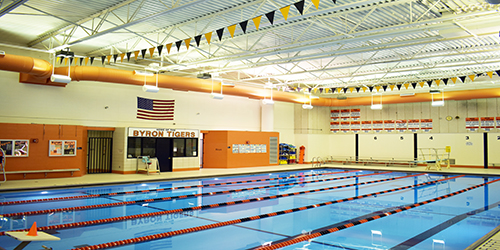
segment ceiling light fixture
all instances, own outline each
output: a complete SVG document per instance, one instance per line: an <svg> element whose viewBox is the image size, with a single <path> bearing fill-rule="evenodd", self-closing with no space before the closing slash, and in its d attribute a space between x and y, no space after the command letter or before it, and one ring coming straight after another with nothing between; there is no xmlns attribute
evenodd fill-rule
<svg viewBox="0 0 500 250"><path fill-rule="evenodd" d="M144 71L143 72L139 71L134 71L134 74L139 75L143 75L144 77L144 83L143 88L142 88L144 92L150 92L155 93L159 92L158 83L158 79L159 75L158 71L155 73ZM156 85L157 86L147 85L147 77L150 76L154 76L152 75L156 75Z"/></svg>
<svg viewBox="0 0 500 250"><path fill-rule="evenodd" d="M210 95L212 99L222 100L224 98L223 93L223 82L221 81L220 91L222 92L218 93L214 93L213 90L213 86L214 78L212 78L212 86L211 95ZM218 75L218 73L217 73L213 75Z"/></svg>
<svg viewBox="0 0 500 250"><path fill-rule="evenodd" d="M381 110L383 108L382 103L382 94L373 94L371 97L371 109L374 110ZM378 96L380 97L378 102L374 103L374 96Z"/></svg>
<svg viewBox="0 0 500 250"><path fill-rule="evenodd" d="M313 109L312 102L311 98L310 97L309 95L309 104L303 104L302 107L303 109L307 109L308 110Z"/></svg>
<svg viewBox="0 0 500 250"><path fill-rule="evenodd" d="M70 83L72 79L71 80L70 73L71 63L69 63L68 70L68 75L61 75L55 74L54 69L55 71L55 67L52 67L52 74L50 78L51 82L68 84L69 83ZM75 53L68 50L70 49L66 47L66 51L62 50L54 54L53 55L53 65L57 64L56 63L56 58L60 57L62 61L63 58L73 58Z"/></svg>
<svg viewBox="0 0 500 250"><path fill-rule="evenodd" d="M271 96L270 94L270 99L266 99L265 95L264 98L262 101L263 104L266 105L272 105L274 104L273 97L273 87L271 81L270 83L270 78L268 78L268 82L265 84L264 89L269 88L270 88L270 90Z"/></svg>
<svg viewBox="0 0 500 250"><path fill-rule="evenodd" d="M434 90L436 91L431 90L430 92L432 100L431 105L434 107L441 107L445 106L444 97L444 92L442 92L439 90ZM435 100L434 95L437 95L435 94L440 94L442 98Z"/></svg>

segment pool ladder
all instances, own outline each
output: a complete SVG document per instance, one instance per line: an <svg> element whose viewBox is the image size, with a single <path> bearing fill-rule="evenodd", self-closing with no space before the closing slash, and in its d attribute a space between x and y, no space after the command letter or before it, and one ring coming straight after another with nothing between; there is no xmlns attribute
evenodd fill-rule
<svg viewBox="0 0 500 250"><path fill-rule="evenodd" d="M320 157L313 157L312 160L312 167L322 167L320 166L326 162Z"/></svg>

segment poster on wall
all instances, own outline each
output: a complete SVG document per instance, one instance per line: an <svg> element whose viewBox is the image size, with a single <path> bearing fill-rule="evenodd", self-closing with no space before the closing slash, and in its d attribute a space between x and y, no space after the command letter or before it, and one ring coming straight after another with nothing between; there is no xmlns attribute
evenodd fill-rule
<svg viewBox="0 0 500 250"><path fill-rule="evenodd" d="M372 129L372 121L362 121L361 124L361 130L365 132L366 133L370 132Z"/></svg>
<svg viewBox="0 0 500 250"><path fill-rule="evenodd" d="M422 130L424 130L426 132L430 132L432 129L433 128L432 123L432 119L421 119L421 125L420 125Z"/></svg>
<svg viewBox="0 0 500 250"><path fill-rule="evenodd" d="M500 117L496 117L496 128L499 128L500 130Z"/></svg>
<svg viewBox="0 0 500 250"><path fill-rule="evenodd" d="M355 132L356 133L360 132L361 128L361 122L359 121L352 121L350 125L351 131Z"/></svg>
<svg viewBox="0 0 500 250"><path fill-rule="evenodd" d="M408 122L407 120L396 120L396 130L398 130L400 132L405 132L407 130Z"/></svg>
<svg viewBox="0 0 500 250"><path fill-rule="evenodd" d="M346 121L345 122L341 122L340 125L340 130L345 133L349 132L350 130L350 122Z"/></svg>
<svg viewBox="0 0 500 250"><path fill-rule="evenodd" d="M479 127L479 118L466 118L466 129L470 131L476 131Z"/></svg>
<svg viewBox="0 0 500 250"><path fill-rule="evenodd" d="M266 144L262 144L261 147L261 153L267 153L267 145Z"/></svg>
<svg viewBox="0 0 500 250"><path fill-rule="evenodd" d="M251 146L248 144L244 144L245 148L245 153L250 153L251 151Z"/></svg>
<svg viewBox="0 0 500 250"><path fill-rule="evenodd" d="M76 140L50 140L49 143L49 156L76 156Z"/></svg>
<svg viewBox="0 0 500 250"><path fill-rule="evenodd" d="M351 118L351 116L350 109L342 109L341 112L341 119L343 120L347 120Z"/></svg>
<svg viewBox="0 0 500 250"><path fill-rule="evenodd" d="M0 147L4 150L6 157L27 157L29 154L29 140L19 140L13 139L15 140L4 139L0 139Z"/></svg>
<svg viewBox="0 0 500 250"><path fill-rule="evenodd" d="M388 132L391 132L395 130L395 121L393 120L385 120L384 123L384 130Z"/></svg>
<svg viewBox="0 0 500 250"><path fill-rule="evenodd" d="M255 146L257 145L253 144L250 144L250 153L256 153L256 147Z"/></svg>
<svg viewBox="0 0 500 250"><path fill-rule="evenodd" d="M232 153L239 153L239 145L237 144L233 144L232 147Z"/></svg>
<svg viewBox="0 0 500 250"><path fill-rule="evenodd" d="M410 130L412 132L417 132L420 128L420 120L418 119L411 119L409 120L408 121L408 130Z"/></svg>
<svg viewBox="0 0 500 250"><path fill-rule="evenodd" d="M331 132L332 132L336 133L340 131L340 122L331 122L330 125L331 123L330 128Z"/></svg>
<svg viewBox="0 0 500 250"><path fill-rule="evenodd" d="M493 117L482 117L481 120L481 128L485 130L486 131L490 131L490 130L495 128L495 118Z"/></svg>
<svg viewBox="0 0 500 250"><path fill-rule="evenodd" d="M340 118L340 110L331 110L331 115L330 115L332 120L335 121L339 120Z"/></svg>
<svg viewBox="0 0 500 250"><path fill-rule="evenodd" d="M351 118L354 120L359 120L360 118L360 109L351 109L350 111L351 115Z"/></svg>
<svg viewBox="0 0 500 250"><path fill-rule="evenodd" d="M373 121L372 123L372 127L373 131L377 132L378 133L384 129L384 125L383 121Z"/></svg>

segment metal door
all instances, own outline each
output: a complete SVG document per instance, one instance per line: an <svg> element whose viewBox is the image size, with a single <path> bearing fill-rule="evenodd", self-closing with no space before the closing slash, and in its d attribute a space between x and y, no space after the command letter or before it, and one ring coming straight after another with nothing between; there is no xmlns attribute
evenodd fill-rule
<svg viewBox="0 0 500 250"><path fill-rule="evenodd" d="M106 138L100 133L95 133L100 131L89 131L88 145L87 174L100 173L112 173L112 164L112 131L105 131L107 132L111 132L111 135L106 136ZM91 137L100 134L102 135L99 137Z"/></svg>

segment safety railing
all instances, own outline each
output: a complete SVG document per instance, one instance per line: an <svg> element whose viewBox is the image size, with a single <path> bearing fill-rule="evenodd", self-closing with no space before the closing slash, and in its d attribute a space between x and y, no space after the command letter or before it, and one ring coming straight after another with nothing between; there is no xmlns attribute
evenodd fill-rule
<svg viewBox="0 0 500 250"><path fill-rule="evenodd" d="M325 163L321 157L313 157L312 160L312 167L321 167L321 165Z"/></svg>

